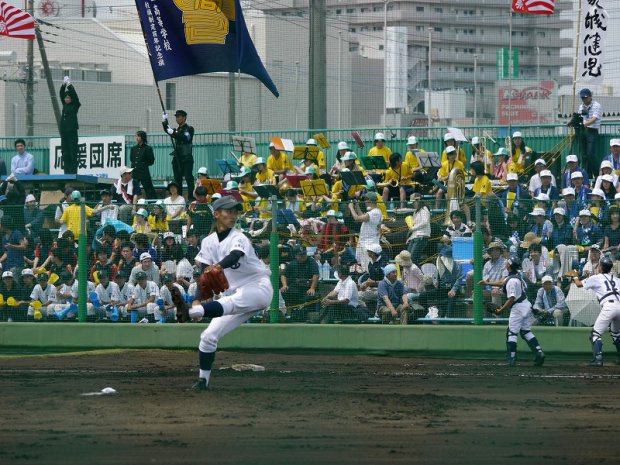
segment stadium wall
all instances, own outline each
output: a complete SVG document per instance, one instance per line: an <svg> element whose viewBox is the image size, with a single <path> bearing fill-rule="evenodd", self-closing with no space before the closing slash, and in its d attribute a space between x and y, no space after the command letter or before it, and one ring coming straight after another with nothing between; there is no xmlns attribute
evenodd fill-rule
<svg viewBox="0 0 620 465"><path fill-rule="evenodd" d="M488 353L496 356L504 353L506 328L500 325L472 326L422 325L405 326L377 325L291 325L246 324L222 339L219 348L230 350L323 351L332 351L364 354L375 353L409 353L416 352L436 354L475 353ZM154 348L171 349L196 349L200 334L207 324L159 324L125 325L86 323L43 323L0 323L0 352L19 348L49 351L73 349L111 349L115 348L138 349ZM536 327L535 332L546 352L558 354L584 354L590 351L588 339L590 328L554 327ZM608 335L604 337L606 351L613 352L614 348ZM519 348L522 353L529 352L526 343L520 339Z"/></svg>

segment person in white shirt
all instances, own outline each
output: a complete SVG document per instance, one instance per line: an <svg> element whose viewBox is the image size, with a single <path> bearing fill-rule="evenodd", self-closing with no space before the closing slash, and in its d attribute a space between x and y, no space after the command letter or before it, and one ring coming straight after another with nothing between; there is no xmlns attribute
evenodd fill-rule
<svg viewBox="0 0 620 465"><path fill-rule="evenodd" d="M366 213L363 213L358 203L354 202L349 203L349 209L354 220L362 223L360 230L356 251L356 258L358 263L365 273L368 269L369 258L366 252L370 244L380 244L380 229L382 218L381 210L377 206L377 194L372 192L366 193Z"/></svg>
<svg viewBox="0 0 620 465"><path fill-rule="evenodd" d="M338 266L336 271L338 275L339 281L334 289L322 299L321 303L322 309L320 313L319 320L321 324L330 323L336 321L353 320L358 318L357 312L357 308L359 304L357 286L350 275L348 267L344 266Z"/></svg>
<svg viewBox="0 0 620 465"><path fill-rule="evenodd" d="M431 216L430 211L426 205L423 205L420 194L414 193L411 197L413 204L414 214L404 219L409 228L410 233L407 239L407 250L410 252L413 263L419 263L427 247L431 234Z"/></svg>
<svg viewBox="0 0 620 465"><path fill-rule="evenodd" d="M580 90L579 95L582 101L578 111L583 117L583 124L584 128L583 135L583 144L582 163L590 176L594 175L598 168L598 163L597 146L599 131L601 126L603 111L601 104L597 101L593 101L592 93L590 89L585 88Z"/></svg>
<svg viewBox="0 0 620 465"><path fill-rule="evenodd" d="M119 286L114 281L110 281L110 278L106 270L99 271L99 282L94 291L101 305L107 314L108 311L108 306L117 306L121 301L121 296Z"/></svg>
<svg viewBox="0 0 620 465"><path fill-rule="evenodd" d="M138 271L135 276L137 283L133 290L132 296L129 300L127 307L127 311L131 314L131 322L133 323L137 322L137 315L147 315L148 319L154 318L154 314L158 306L155 302L159 294L159 290L156 283L147 280L147 274L143 271Z"/></svg>
<svg viewBox="0 0 620 465"><path fill-rule="evenodd" d="M97 209L101 210L100 219L100 225L104 225L106 223L107 219L116 220L118 219L118 206L112 204L112 195L110 191L105 189L100 192L101 202L97 205ZM106 206L109 208L101 208Z"/></svg>
<svg viewBox="0 0 620 465"><path fill-rule="evenodd" d="M33 301L39 301L41 305L40 311L43 316L54 316L54 310L51 304L56 304L56 287L53 285L48 283L48 277L47 273L42 273L37 276L37 282L29 298ZM35 309L31 304L28 308L28 317L34 317Z"/></svg>
<svg viewBox="0 0 620 465"><path fill-rule="evenodd" d="M17 139L15 142L15 147L17 154L12 158L11 163L11 173L17 175L30 175L34 174L34 159L33 155L26 151L26 147L24 139Z"/></svg>
<svg viewBox="0 0 620 465"><path fill-rule="evenodd" d="M134 287L133 285L129 284L126 280L125 274L122 272L116 272L114 280L118 287L120 296L119 301L117 305L119 313L123 318L127 316L127 306L129 302L133 295Z"/></svg>
<svg viewBox="0 0 620 465"><path fill-rule="evenodd" d="M597 298L601 306L601 310L593 326L590 338L594 358L590 363L591 366L600 367L603 365L603 354L602 356L603 345L602 336L609 327L613 343L616 347L617 353L617 364L620 364L620 279L612 274L613 261L610 257L604 256L599 263L599 274L593 275L582 281L577 277L573 277L574 283L579 288L590 289L595 292Z"/></svg>

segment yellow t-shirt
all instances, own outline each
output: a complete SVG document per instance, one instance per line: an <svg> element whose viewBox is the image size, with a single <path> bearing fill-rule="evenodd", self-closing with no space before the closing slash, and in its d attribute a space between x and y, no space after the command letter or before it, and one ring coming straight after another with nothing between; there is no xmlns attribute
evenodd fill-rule
<svg viewBox="0 0 620 465"><path fill-rule="evenodd" d="M368 156L379 156L379 155L383 156L387 164L389 165L389 160L392 153L391 149L386 146L380 149L375 146L376 147L372 147L368 153Z"/></svg>
<svg viewBox="0 0 620 465"><path fill-rule="evenodd" d="M394 179L398 180L400 185L409 185L413 182L411 178L406 179L402 179L403 177L410 176L412 174L410 166L406 163L403 163L399 169L395 170L391 168L385 171L384 182L388 182Z"/></svg>
<svg viewBox="0 0 620 465"><path fill-rule="evenodd" d="M159 219L153 215L149 215L148 220L149 223L151 228L151 231L158 232L165 232L169 230L168 223L166 219L165 218Z"/></svg>
<svg viewBox="0 0 620 465"><path fill-rule="evenodd" d="M489 178L485 175L479 177L477 176L474 182L473 189L474 193L480 193L484 198L488 193L492 192L492 187Z"/></svg>
<svg viewBox="0 0 620 465"><path fill-rule="evenodd" d="M323 151L319 151L317 158L318 167L321 173L325 173L327 170L326 157ZM317 172L317 174L321 174L319 173Z"/></svg>
<svg viewBox="0 0 620 465"><path fill-rule="evenodd" d="M525 151L523 154L520 148L515 149L515 151L509 161L508 165L508 169L509 173L515 173L519 174L523 172L525 168L525 163L526 159L525 154L531 152L531 148L525 146Z"/></svg>
<svg viewBox="0 0 620 465"><path fill-rule="evenodd" d="M438 177L448 177L453 168L460 168L464 171L464 167L463 163L458 160L457 160L451 165L449 165L449 161L447 160L444 162L442 162L442 165L438 172Z"/></svg>
<svg viewBox="0 0 620 465"><path fill-rule="evenodd" d="M81 206L78 204L72 204L66 208L61 218L62 222L66 223L68 230L72 231L77 239L81 232ZM85 210L86 218L90 218L93 214L93 209L85 205Z"/></svg>
<svg viewBox="0 0 620 465"><path fill-rule="evenodd" d="M243 167L245 167L249 169L252 169L255 162L257 158L255 154L249 153L243 153L241 157L240 156L240 161Z"/></svg>
<svg viewBox="0 0 620 465"><path fill-rule="evenodd" d="M421 168L421 166L419 162L419 160L416 154L410 151L407 151L404 162L410 167L412 173L413 171L417 169ZM419 148L418 152L427 152L424 150Z"/></svg>
<svg viewBox="0 0 620 465"><path fill-rule="evenodd" d="M241 196L244 201L242 204L244 211L248 212L252 212L253 206L254 198L242 193ZM241 190L253 192L253 188L251 182L248 182L239 184L239 190Z"/></svg>
<svg viewBox="0 0 620 465"><path fill-rule="evenodd" d="M466 156L464 151L462 147L458 147L458 153L457 160L460 161L465 167L466 161ZM445 148L442 153L441 161L443 162L448 160L447 154Z"/></svg>
<svg viewBox="0 0 620 465"><path fill-rule="evenodd" d="M343 189L342 180L338 179L340 180L335 181L332 187L332 200L341 200L339 192ZM363 189L365 186L351 186L348 191L347 194L350 200L355 194L355 193Z"/></svg>
<svg viewBox="0 0 620 465"><path fill-rule="evenodd" d="M260 184L265 184L269 183L271 184L275 184L275 176L272 170L268 169L264 172L258 172L256 175L256 181Z"/></svg>
<svg viewBox="0 0 620 465"><path fill-rule="evenodd" d="M293 166L287 154L282 152L281 153L280 157L277 159L272 155L269 156L267 162L267 168L274 172L286 170L294 170Z"/></svg>
<svg viewBox="0 0 620 465"><path fill-rule="evenodd" d="M146 221L142 224L138 224L136 216L135 215L134 218L133 227L136 233L146 234L147 233L151 233L152 231L151 226L148 220Z"/></svg>

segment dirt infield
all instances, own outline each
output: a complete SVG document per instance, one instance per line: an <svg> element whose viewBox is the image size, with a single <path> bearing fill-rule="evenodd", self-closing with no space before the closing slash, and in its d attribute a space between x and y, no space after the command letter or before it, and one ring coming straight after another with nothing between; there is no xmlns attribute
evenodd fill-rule
<svg viewBox="0 0 620 465"><path fill-rule="evenodd" d="M218 354L211 391L202 394L183 391L195 379L197 356L194 352L126 351L94 354L0 358L0 464L363 464L585 464L616 463L618 418L615 408L620 368L612 364L599 369L583 367L583 361L549 360L545 368L533 368L523 357L519 368L504 368L502 360L463 360L396 357L305 355L227 352ZM252 363L264 366L265 372L238 372L221 368L237 363ZM85 397L79 394L99 390L109 385L119 392L113 396Z"/></svg>

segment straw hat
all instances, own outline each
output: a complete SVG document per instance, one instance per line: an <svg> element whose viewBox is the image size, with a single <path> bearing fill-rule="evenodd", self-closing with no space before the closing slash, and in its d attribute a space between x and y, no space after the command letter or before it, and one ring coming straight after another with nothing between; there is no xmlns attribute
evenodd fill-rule
<svg viewBox="0 0 620 465"><path fill-rule="evenodd" d="M522 249L523 248L528 248L533 244L539 244L542 240L543 239L539 237L533 232L527 232L529 233L525 234L524 239L521 244Z"/></svg>
<svg viewBox="0 0 620 465"><path fill-rule="evenodd" d="M395 261L399 266L404 267L411 267L413 263L411 258L411 254L407 250L403 250L395 257Z"/></svg>

